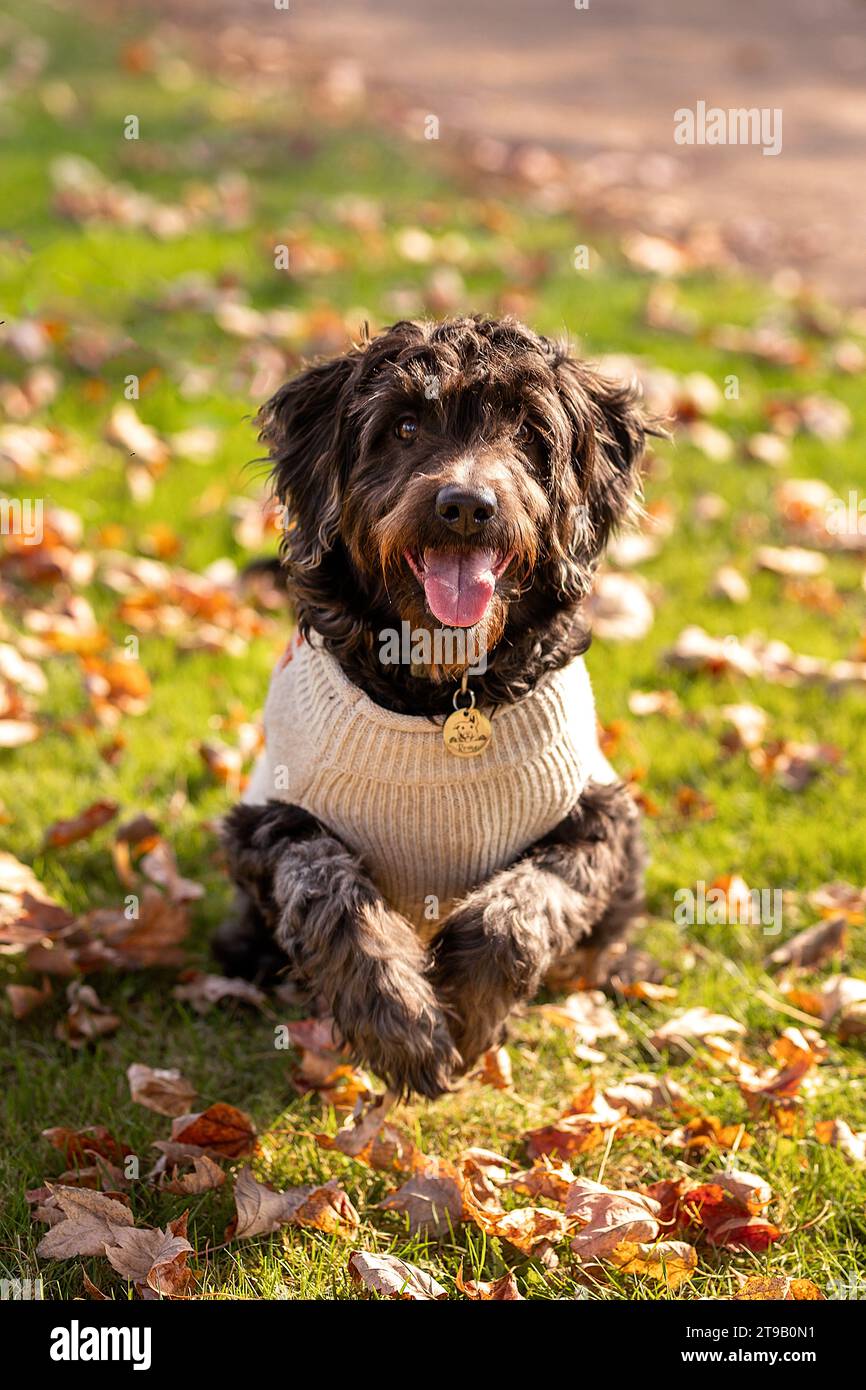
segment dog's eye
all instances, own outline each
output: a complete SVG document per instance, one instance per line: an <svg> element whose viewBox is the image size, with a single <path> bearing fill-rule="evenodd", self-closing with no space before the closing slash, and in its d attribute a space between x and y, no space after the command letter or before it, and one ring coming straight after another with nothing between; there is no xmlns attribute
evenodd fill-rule
<svg viewBox="0 0 866 1390"><path fill-rule="evenodd" d="M528 445L532 443L535 438L535 432L529 424L524 421L518 426L515 437L520 444Z"/></svg>
<svg viewBox="0 0 866 1390"><path fill-rule="evenodd" d="M406 416L399 420L395 427L395 434L402 442L412 442L416 437L419 429L418 420L413 416Z"/></svg>

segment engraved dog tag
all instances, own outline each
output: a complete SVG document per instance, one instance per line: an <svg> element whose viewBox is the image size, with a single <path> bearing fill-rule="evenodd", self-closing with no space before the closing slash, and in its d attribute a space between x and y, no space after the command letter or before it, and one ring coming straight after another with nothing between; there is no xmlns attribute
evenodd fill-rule
<svg viewBox="0 0 866 1390"><path fill-rule="evenodd" d="M443 737L447 750L456 756L463 757L475 757L482 753L488 745L492 736L491 723L483 713L474 707L474 703L468 708L458 708L448 717L443 726Z"/></svg>

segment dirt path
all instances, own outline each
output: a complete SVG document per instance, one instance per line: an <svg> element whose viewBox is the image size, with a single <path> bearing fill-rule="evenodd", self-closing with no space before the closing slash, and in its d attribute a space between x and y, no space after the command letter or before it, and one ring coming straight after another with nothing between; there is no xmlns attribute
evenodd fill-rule
<svg viewBox="0 0 866 1390"><path fill-rule="evenodd" d="M589 9L575 10L573 0L289 0L290 10L264 18L322 57L356 59L370 80L400 87L440 120L440 139L456 128L505 139L540 142L592 163L593 177L612 177L627 215L631 200L636 223L673 230L705 220L724 229L740 254L763 270L793 263L839 298L866 305L866 6L862 0L670 0L589 0ZM709 106L782 108L782 153L768 158L756 146L680 147L673 140L673 112L701 100ZM249 13L264 14L259 0L246 0Z"/></svg>

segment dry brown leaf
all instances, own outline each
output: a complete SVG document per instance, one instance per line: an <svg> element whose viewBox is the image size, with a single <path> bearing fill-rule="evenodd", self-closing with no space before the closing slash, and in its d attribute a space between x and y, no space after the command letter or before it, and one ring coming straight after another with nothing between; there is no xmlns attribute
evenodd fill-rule
<svg viewBox="0 0 866 1390"><path fill-rule="evenodd" d="M830 1120L820 1121L815 1124L815 1134L820 1143L839 1148L856 1163L866 1163L866 1130L858 1133L852 1130L848 1123L840 1118L835 1118Z"/></svg>
<svg viewBox="0 0 866 1390"><path fill-rule="evenodd" d="M193 1157L193 1172L181 1173L176 1165L170 1175L162 1174L159 1184L161 1190L186 1196L197 1195L221 1186L225 1180L225 1172L210 1158L205 1154Z"/></svg>
<svg viewBox="0 0 866 1390"><path fill-rule="evenodd" d="M386 1296L415 1301L437 1300L447 1297L447 1292L433 1277L412 1264L390 1255L377 1255L362 1251L356 1251L349 1257L349 1270L352 1277L376 1292Z"/></svg>
<svg viewBox="0 0 866 1390"><path fill-rule="evenodd" d="M6 993L9 1000L13 1017L17 1020L22 1020L50 999L53 992L50 981L46 976L40 988L32 986L11 984L6 986Z"/></svg>
<svg viewBox="0 0 866 1390"><path fill-rule="evenodd" d="M545 1156L530 1169L516 1174L507 1180L506 1187L529 1196L564 1205L567 1199L568 1190L577 1177L568 1163L554 1164Z"/></svg>
<svg viewBox="0 0 866 1390"><path fill-rule="evenodd" d="M460 1187L453 1177L417 1174L396 1191L377 1204L379 1208L407 1215L409 1234L425 1233L437 1238L451 1235L461 1221L463 1213L463 1198Z"/></svg>
<svg viewBox="0 0 866 1390"><path fill-rule="evenodd" d="M824 1026L833 1025L840 1039L846 1042L849 1038L861 1036L866 1032L866 980L850 976L834 975L825 981L820 991L822 1019Z"/></svg>
<svg viewBox="0 0 866 1390"><path fill-rule="evenodd" d="M515 1276L511 1270L493 1281L464 1281L462 1265L456 1277L456 1288L474 1301L525 1301L519 1290Z"/></svg>
<svg viewBox="0 0 866 1390"><path fill-rule="evenodd" d="M360 1226L360 1216L346 1193L335 1179L314 1189L296 1212L294 1220L298 1225L332 1234L348 1235Z"/></svg>
<svg viewBox="0 0 866 1390"><path fill-rule="evenodd" d="M119 1140L104 1126L94 1126L75 1131L65 1127L53 1127L42 1130L42 1137L50 1144L61 1152L66 1163L72 1166L80 1166L81 1160L96 1155L113 1164L122 1166L125 1158L135 1152L131 1147Z"/></svg>
<svg viewBox="0 0 866 1390"><path fill-rule="evenodd" d="M72 922L72 915L51 897L30 868L5 851L0 851L0 953L16 952L60 931Z"/></svg>
<svg viewBox="0 0 866 1390"><path fill-rule="evenodd" d="M467 1214L488 1234L507 1241L525 1255L532 1256L564 1238L568 1229L568 1222L562 1213L541 1207L523 1207L494 1216L479 1208L467 1203Z"/></svg>
<svg viewBox="0 0 866 1390"><path fill-rule="evenodd" d="M764 1179L744 1171L730 1169L725 1172L708 1175L708 1181L720 1187L734 1197L754 1215L770 1203L773 1196L772 1188Z"/></svg>
<svg viewBox="0 0 866 1390"><path fill-rule="evenodd" d="M211 1155L235 1158L251 1153L256 1147L256 1132L253 1123L247 1115L229 1104L218 1102L201 1112L180 1116L174 1119L171 1131L171 1139L175 1144L194 1145Z"/></svg>
<svg viewBox="0 0 866 1390"><path fill-rule="evenodd" d="M132 1063L127 1070L131 1100L159 1114L174 1118L188 1113L196 1094L195 1090L177 1069L154 1069L142 1063Z"/></svg>
<svg viewBox="0 0 866 1390"><path fill-rule="evenodd" d="M836 955L844 955L847 945L848 918L842 914L817 923L794 936L773 951L768 962L776 969L791 967L798 969L810 968L822 964Z"/></svg>
<svg viewBox="0 0 866 1390"><path fill-rule="evenodd" d="M142 893L137 920L119 922L116 934L110 938L110 944L124 965L131 967L151 967L179 965L183 959L183 953L178 948L189 932L189 921L186 906L180 903L173 903L156 889L147 886Z"/></svg>
<svg viewBox="0 0 866 1390"><path fill-rule="evenodd" d="M693 1040L700 1040L712 1035L724 1036L730 1034L744 1036L746 1031L743 1025L730 1017L714 1013L704 1006L697 1006L669 1019L652 1034L650 1041L652 1046L660 1049L664 1047L687 1047Z"/></svg>
<svg viewBox="0 0 866 1390"><path fill-rule="evenodd" d="M738 1084L748 1102L766 1099L790 1098L797 1094L804 1078L820 1060L823 1045L819 1036L810 1030L807 1035L797 1028L789 1028L772 1044L771 1051L781 1065L763 1072L757 1072L747 1064L741 1067L738 1077Z"/></svg>
<svg viewBox="0 0 866 1390"><path fill-rule="evenodd" d="M68 1043L74 1049L81 1048L103 1036L113 1033L121 1024L120 1018L103 1005L92 987L77 981L72 981L67 988L69 1007L66 1017L59 1021L54 1031L57 1038Z"/></svg>
<svg viewBox="0 0 866 1390"><path fill-rule="evenodd" d="M603 1098L611 1107L623 1109L632 1116L644 1116L661 1109L670 1110L680 1110L688 1105L686 1093L680 1085L669 1076L646 1073L627 1075L619 1083L602 1091Z"/></svg>
<svg viewBox="0 0 866 1390"><path fill-rule="evenodd" d="M827 565L827 557L817 551L791 546L780 548L768 546L762 546L757 549L754 556L757 567L785 577L810 577L823 573Z"/></svg>
<svg viewBox="0 0 866 1390"><path fill-rule="evenodd" d="M697 1252L694 1247L685 1242L669 1240L642 1242L623 1240L604 1257L623 1273L648 1277L666 1285L669 1289L675 1289L690 1278L697 1267Z"/></svg>
<svg viewBox="0 0 866 1390"><path fill-rule="evenodd" d="M472 1148L463 1152L457 1161L456 1175L466 1202L485 1209L489 1212L500 1212L502 1207L498 1190L508 1182L509 1174L518 1166L499 1153L479 1148ZM430 1162L426 1168L418 1168L419 1172L443 1176L453 1176L446 1165L439 1166Z"/></svg>
<svg viewBox="0 0 866 1390"><path fill-rule="evenodd" d="M635 641L645 636L652 626L655 614L645 581L639 576L613 571L604 571L597 574L592 592L586 603L586 610L590 618L595 636L601 640L618 641Z"/></svg>
<svg viewBox="0 0 866 1390"><path fill-rule="evenodd" d="M117 815L119 808L117 803L109 801L97 801L86 808L73 818L54 822L45 832L44 843L47 848L65 847L91 836L95 831L109 822Z"/></svg>
<svg viewBox="0 0 866 1390"><path fill-rule="evenodd" d="M824 1300L825 1296L812 1281L790 1277L785 1275L774 1276L752 1276L746 1279L739 1292L731 1296L733 1301L811 1301Z"/></svg>
<svg viewBox="0 0 866 1390"><path fill-rule="evenodd" d="M763 1252L774 1242L781 1238L781 1231L765 1218L754 1211L755 1201L753 1193L748 1195L745 1202L717 1181L709 1181L683 1194L678 1212L678 1223L686 1232L706 1236L713 1245L736 1249L743 1248L756 1252Z"/></svg>
<svg viewBox="0 0 866 1390"><path fill-rule="evenodd" d="M202 899L205 891L203 885L195 881L185 878L180 874L174 850L164 839L160 841L141 858L139 865L142 872L155 884L166 889L171 902L180 903Z"/></svg>
<svg viewBox="0 0 866 1390"><path fill-rule="evenodd" d="M247 1166L236 1177L234 1192L236 1208L236 1217L230 1228L232 1238L241 1239L254 1236L268 1234L293 1221L298 1211L314 1190L312 1186L302 1186L279 1193L268 1185L258 1181Z"/></svg>
<svg viewBox="0 0 866 1390"><path fill-rule="evenodd" d="M118 1232L133 1225L133 1217L129 1208L119 1201L93 1190L49 1185L49 1189L64 1215L63 1220L53 1225L39 1243L36 1252L40 1258L63 1259L88 1255L105 1255L107 1245L115 1245Z"/></svg>
<svg viewBox="0 0 866 1390"><path fill-rule="evenodd" d="M363 1160L369 1147L375 1141L394 1102L394 1098L387 1092L372 1105L354 1116L332 1137L324 1135L317 1135L317 1141L323 1148L334 1149L348 1156Z"/></svg>
<svg viewBox="0 0 866 1390"><path fill-rule="evenodd" d="M38 724L31 719L13 718L1 718L0 723L0 748L7 749L19 748L34 742L39 738L41 730Z"/></svg>
<svg viewBox="0 0 866 1390"><path fill-rule="evenodd" d="M568 1031L576 1041L591 1047L600 1040L610 1038L620 1042L626 1040L626 1036L620 1027L603 993L597 989L571 993L561 1004L539 1005L537 1012L547 1021Z"/></svg>
<svg viewBox="0 0 866 1390"><path fill-rule="evenodd" d="M577 1178L568 1191L565 1211L566 1217L581 1223L581 1229L572 1238L572 1248L581 1260L605 1258L623 1241L641 1244L654 1241L659 1233L660 1203L642 1193L607 1188L602 1184L586 1178Z"/></svg>
<svg viewBox="0 0 866 1390"><path fill-rule="evenodd" d="M688 1161L694 1153L700 1158L709 1150L714 1148L743 1150L751 1147L753 1140L742 1125L734 1124L725 1126L713 1115L699 1115L680 1128L668 1134L664 1141L665 1146L683 1150Z"/></svg>
<svg viewBox="0 0 866 1390"><path fill-rule="evenodd" d="M511 1059L505 1046L489 1049L483 1056L479 1067L472 1076L483 1084L502 1090L509 1089L513 1083L513 1077Z"/></svg>
<svg viewBox="0 0 866 1390"><path fill-rule="evenodd" d="M249 981L202 972L195 972L188 978L184 978L183 982L173 987L172 994L177 999L191 1004L198 1013L204 1014L217 1004L225 1000L233 1000L263 1009L268 1001L263 991Z"/></svg>
<svg viewBox="0 0 866 1390"><path fill-rule="evenodd" d="M186 1236L186 1212L181 1217L170 1223L165 1231L158 1228L135 1228L115 1229L115 1243L106 1246L105 1253L110 1263L121 1276L133 1283L142 1295L147 1289L159 1296L171 1298L186 1295L192 1278L187 1266L187 1259L193 1248Z"/></svg>

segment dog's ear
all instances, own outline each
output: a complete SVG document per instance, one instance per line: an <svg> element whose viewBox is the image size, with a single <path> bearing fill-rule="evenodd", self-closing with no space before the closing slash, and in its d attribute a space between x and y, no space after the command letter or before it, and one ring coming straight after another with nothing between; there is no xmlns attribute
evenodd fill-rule
<svg viewBox="0 0 866 1390"><path fill-rule="evenodd" d="M338 530L342 500L351 462L351 450L345 418L352 394L350 385L356 365L356 354L352 352L310 368L283 386L260 410L256 418L260 440L267 445L273 467L271 475L274 491L286 512L284 550L290 564L304 568L315 566L334 543Z"/></svg>
<svg viewBox="0 0 866 1390"><path fill-rule="evenodd" d="M593 368L562 354L555 367L559 393L571 425L571 459L579 490L577 529L578 544L588 558L595 559L601 554L612 531L627 518L634 506L640 487L640 463L649 426L641 409L639 393L636 386L608 380Z"/></svg>

